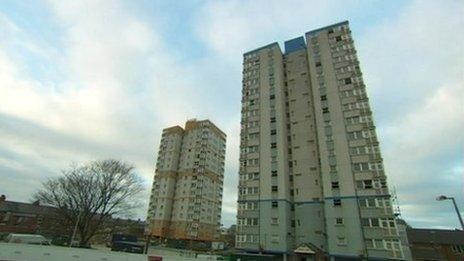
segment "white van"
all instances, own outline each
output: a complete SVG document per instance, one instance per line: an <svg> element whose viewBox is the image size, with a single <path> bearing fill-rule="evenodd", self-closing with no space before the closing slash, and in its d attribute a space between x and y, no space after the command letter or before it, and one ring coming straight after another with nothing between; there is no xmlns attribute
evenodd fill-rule
<svg viewBox="0 0 464 261"><path fill-rule="evenodd" d="M12 234L14 233L10 234L5 238L5 242L10 243L16 243L29 244L46 245L50 245L50 243L45 237L41 235L29 234Z"/></svg>

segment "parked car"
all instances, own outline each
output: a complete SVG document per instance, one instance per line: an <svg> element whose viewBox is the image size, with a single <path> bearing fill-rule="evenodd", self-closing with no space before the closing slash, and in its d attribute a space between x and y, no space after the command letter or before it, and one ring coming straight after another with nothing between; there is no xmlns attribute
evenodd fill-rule
<svg viewBox="0 0 464 261"><path fill-rule="evenodd" d="M137 241L137 237L129 235L123 235L115 234L112 236L111 245L111 250L114 251L118 251L134 253L139 253L143 254L144 252L144 244Z"/></svg>
<svg viewBox="0 0 464 261"><path fill-rule="evenodd" d="M10 234L5 238L5 242L10 243L34 244L41 245L50 245L50 241L45 238L45 237L41 235L29 234L12 234L14 233Z"/></svg>

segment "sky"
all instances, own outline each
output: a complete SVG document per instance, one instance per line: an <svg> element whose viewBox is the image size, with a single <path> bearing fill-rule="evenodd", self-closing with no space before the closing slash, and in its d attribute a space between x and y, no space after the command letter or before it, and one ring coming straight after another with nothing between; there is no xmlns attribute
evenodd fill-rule
<svg viewBox="0 0 464 261"><path fill-rule="evenodd" d="M73 163L85 163L91 160L114 158L134 164L147 187L140 200L145 207L134 215L145 219L146 210L162 128L183 124L188 118L210 119L228 134L222 222L227 227L235 222L238 174L242 56L245 52L276 41L282 45L285 40L304 35L307 31L345 20L349 21L374 115L390 187L395 190L403 218L414 227L454 228L460 225L450 202L436 202L435 197L442 194L455 197L464 216L464 144L463 140L464 128L464 1L458 1L245 1L122 1L92 0L70 1L61 0L39 1L2 0L0 4L0 193L15 201L28 201L44 180L58 175Z"/></svg>

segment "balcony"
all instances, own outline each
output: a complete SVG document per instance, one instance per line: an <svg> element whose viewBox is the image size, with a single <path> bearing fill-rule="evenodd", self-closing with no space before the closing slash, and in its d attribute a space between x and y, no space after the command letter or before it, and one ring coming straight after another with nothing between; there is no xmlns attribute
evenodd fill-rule
<svg viewBox="0 0 464 261"><path fill-rule="evenodd" d="M379 188L365 189L357 188L356 191L357 189L358 196L368 196L385 195L389 195L388 188Z"/></svg>
<svg viewBox="0 0 464 261"><path fill-rule="evenodd" d="M392 214L393 216L393 209L390 207L360 207L361 215L361 216L366 217L372 216L379 217L391 217Z"/></svg>

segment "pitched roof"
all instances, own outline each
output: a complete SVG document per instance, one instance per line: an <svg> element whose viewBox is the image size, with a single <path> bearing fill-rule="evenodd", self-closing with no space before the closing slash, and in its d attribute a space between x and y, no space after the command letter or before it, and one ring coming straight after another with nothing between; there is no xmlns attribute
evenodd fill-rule
<svg viewBox="0 0 464 261"><path fill-rule="evenodd" d="M10 201L2 201L4 202L0 202L0 212L9 212L27 214L50 214L57 210L56 209L56 208L48 206L46 206L35 204L18 202Z"/></svg>
<svg viewBox="0 0 464 261"><path fill-rule="evenodd" d="M418 243L429 243L451 245L464 245L464 231L460 230L453 230L431 229L417 229L409 228L405 231L407 231L408 240L411 244Z"/></svg>

